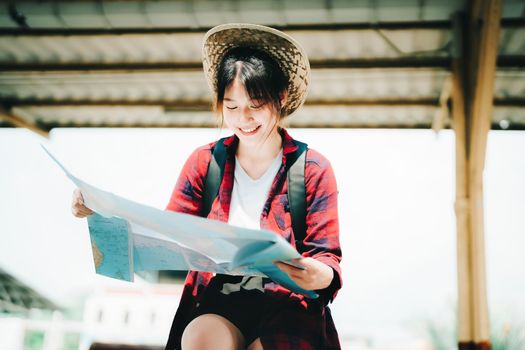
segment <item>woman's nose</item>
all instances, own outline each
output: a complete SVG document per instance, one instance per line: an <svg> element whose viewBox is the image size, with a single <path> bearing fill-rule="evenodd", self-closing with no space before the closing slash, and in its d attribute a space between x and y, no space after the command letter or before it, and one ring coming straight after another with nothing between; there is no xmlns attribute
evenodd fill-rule
<svg viewBox="0 0 525 350"><path fill-rule="evenodd" d="M241 112L241 119L244 120L249 121L253 119L252 112L250 109L251 108L243 108Z"/></svg>

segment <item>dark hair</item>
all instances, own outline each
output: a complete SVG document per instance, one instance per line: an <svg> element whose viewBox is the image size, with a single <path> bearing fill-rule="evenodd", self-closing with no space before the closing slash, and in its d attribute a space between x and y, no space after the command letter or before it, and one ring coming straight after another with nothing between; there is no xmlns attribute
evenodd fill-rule
<svg viewBox="0 0 525 350"><path fill-rule="evenodd" d="M225 91L233 82L238 75L247 92L251 99L259 101L264 104L269 103L279 116L283 118L282 112L281 99L282 95L287 89L288 80L280 67L277 63L270 55L263 51L248 47L236 47L227 52L222 59L217 70L217 94L215 104L216 111L222 115L222 108Z"/></svg>

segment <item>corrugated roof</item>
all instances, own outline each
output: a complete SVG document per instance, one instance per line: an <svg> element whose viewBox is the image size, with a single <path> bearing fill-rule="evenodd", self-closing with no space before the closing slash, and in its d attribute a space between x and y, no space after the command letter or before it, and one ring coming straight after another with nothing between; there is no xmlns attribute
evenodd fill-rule
<svg viewBox="0 0 525 350"><path fill-rule="evenodd" d="M228 21L245 21L276 26L294 36L306 49L313 69L309 95L305 107L289 121L292 126L315 127L430 127L439 109L439 97L450 74L452 30L451 15L465 7L465 1L419 1L415 0L367 1L235 1L52 1L25 1L12 5L0 4L0 103L16 117L35 122L43 128L66 126L215 126L215 119L210 111L211 101L201 68L200 45L206 28ZM521 19L525 9L524 2L505 0L503 4L503 17L495 92L493 127L525 128L520 107L525 106L525 22ZM34 29L23 30L24 25ZM445 128L451 123L445 119Z"/></svg>
<svg viewBox="0 0 525 350"><path fill-rule="evenodd" d="M24 313L34 308L41 309L57 309L57 306L35 291L5 271L0 268L0 313Z"/></svg>

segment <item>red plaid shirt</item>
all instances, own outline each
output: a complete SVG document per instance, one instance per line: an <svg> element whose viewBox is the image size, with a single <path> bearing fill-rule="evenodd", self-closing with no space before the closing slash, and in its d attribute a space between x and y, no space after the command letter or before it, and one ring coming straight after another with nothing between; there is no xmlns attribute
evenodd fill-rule
<svg viewBox="0 0 525 350"><path fill-rule="evenodd" d="M312 328L324 327L323 339L326 349L339 349L339 343L336 330L326 305L335 297L342 284L340 265L341 255L337 206L337 190L335 177L329 161L315 150L308 149L305 168L305 181L307 198L306 235L303 241L304 248L301 252L302 256L316 258L334 269L334 277L330 286L318 292L321 300L312 300L293 292L273 282L264 284L265 293L274 293L280 297L285 296L293 303L299 302L307 307L309 303L323 303L323 325L311 323ZM201 215L204 182L215 141L194 151L186 162L174 190L167 208L169 210L196 215ZM282 128L283 146L283 157L282 164L271 186L269 194L261 215L261 227L278 233L295 246L287 195L286 166L287 156L298 149L293 140L286 131ZM167 349L180 348L180 338L213 275L209 273L190 271L187 276L183 293L170 333ZM219 194L212 205L208 218L227 222L230 210L230 203L234 180L235 156L238 140L234 135L224 141L228 153L223 179L219 190ZM284 334L276 337L271 349L293 349L289 346L292 341ZM310 348L304 344L296 348L304 349ZM305 334L316 329L304 329ZM285 320L282 328L286 328ZM299 341L294 338L293 343Z"/></svg>

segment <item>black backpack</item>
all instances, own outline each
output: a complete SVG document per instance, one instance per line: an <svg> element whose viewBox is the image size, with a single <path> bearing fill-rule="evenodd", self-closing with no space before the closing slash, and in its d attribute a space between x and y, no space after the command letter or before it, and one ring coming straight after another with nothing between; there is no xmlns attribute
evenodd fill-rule
<svg viewBox="0 0 525 350"><path fill-rule="evenodd" d="M288 200L292 223L292 227L296 242L296 247L300 251L302 247L302 242L306 234L306 194L305 179L304 175L305 171L307 144L293 140L298 147L294 153L288 156L287 161ZM228 138L222 138L216 144L213 150L212 158L209 164L207 173L204 184L203 203L202 216L206 217L211 209L211 206L218 194L219 188L222 181L227 155L224 140Z"/></svg>

